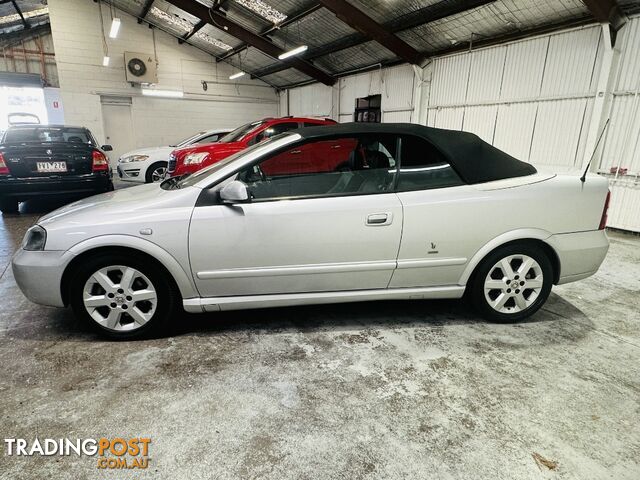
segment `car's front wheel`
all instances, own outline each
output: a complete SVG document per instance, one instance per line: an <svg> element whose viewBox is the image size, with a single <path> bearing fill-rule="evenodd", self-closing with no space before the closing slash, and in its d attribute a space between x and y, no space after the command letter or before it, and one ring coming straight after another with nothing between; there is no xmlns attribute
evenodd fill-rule
<svg viewBox="0 0 640 480"><path fill-rule="evenodd" d="M129 339L152 336L165 330L177 308L178 296L167 273L152 263L124 255L105 254L85 262L75 271L70 285L69 296L70 303L76 315L102 334L115 339Z"/></svg>
<svg viewBox="0 0 640 480"><path fill-rule="evenodd" d="M168 162L156 162L150 166L147 170L145 177L146 183L155 183L160 182L163 180L167 170Z"/></svg>
<svg viewBox="0 0 640 480"><path fill-rule="evenodd" d="M507 245L494 251L483 260L475 272L471 282L470 298L477 311L485 318L492 321L507 322L522 320L534 314L546 301L550 293L553 281L553 269L551 261L543 249L534 244L523 243Z"/></svg>

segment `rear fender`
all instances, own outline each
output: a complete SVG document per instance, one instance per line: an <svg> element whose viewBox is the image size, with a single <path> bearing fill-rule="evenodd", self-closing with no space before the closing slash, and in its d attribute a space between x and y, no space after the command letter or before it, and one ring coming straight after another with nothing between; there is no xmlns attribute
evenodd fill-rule
<svg viewBox="0 0 640 480"><path fill-rule="evenodd" d="M474 270L485 257L492 251L504 244L517 240L523 240L530 239L539 240L544 242L553 235L546 230L538 229L519 229L506 232L494 238L481 247L473 256L467 265L459 281L459 285L466 285Z"/></svg>

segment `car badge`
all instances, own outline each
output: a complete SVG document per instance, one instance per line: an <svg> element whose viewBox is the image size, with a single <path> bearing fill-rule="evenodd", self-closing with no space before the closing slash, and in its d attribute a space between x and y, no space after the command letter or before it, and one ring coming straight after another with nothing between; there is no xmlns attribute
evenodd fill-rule
<svg viewBox="0 0 640 480"><path fill-rule="evenodd" d="M46 152L47 155L52 155L52 151L51 149L47 149Z"/></svg>

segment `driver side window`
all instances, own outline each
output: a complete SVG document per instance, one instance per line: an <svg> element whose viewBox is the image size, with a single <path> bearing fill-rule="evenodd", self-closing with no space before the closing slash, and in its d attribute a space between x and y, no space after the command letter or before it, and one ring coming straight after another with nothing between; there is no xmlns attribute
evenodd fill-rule
<svg viewBox="0 0 640 480"><path fill-rule="evenodd" d="M392 191L396 174L396 165L397 137L393 135L379 135L373 136L361 135L309 141L286 149L277 153L239 173L238 179L247 184L251 196L255 201L279 199L388 193Z"/></svg>

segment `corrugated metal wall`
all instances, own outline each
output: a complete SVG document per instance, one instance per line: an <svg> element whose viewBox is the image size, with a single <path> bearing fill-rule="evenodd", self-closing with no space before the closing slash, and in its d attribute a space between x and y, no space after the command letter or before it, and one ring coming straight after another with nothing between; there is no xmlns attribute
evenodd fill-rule
<svg viewBox="0 0 640 480"><path fill-rule="evenodd" d="M382 118L384 122L412 122L415 108L414 101L414 72L411 66L405 65L397 67L372 71L342 78L338 81L337 85L333 88L318 84L309 85L288 90L289 97L288 112L283 100L281 107L281 114L309 116L325 116L333 118L341 122L349 122L353 120L356 99L370 95L381 94L382 98Z"/></svg>
<svg viewBox="0 0 640 480"><path fill-rule="evenodd" d="M603 42L600 26L591 26L435 59L431 65L432 73L426 108L427 125L443 128L467 130L477 134L487 141L517 157L541 167L556 170L572 170L580 167L583 161L603 55ZM609 226L640 232L640 18L634 17L620 32L615 46L620 52L612 100L605 111L611 120L598 156L594 161L598 166L598 171L610 178L613 198L609 218Z"/></svg>
<svg viewBox="0 0 640 480"><path fill-rule="evenodd" d="M0 48L0 71L8 72L29 73L35 73L40 74L46 85L55 87L59 86L58 72L57 71L52 38L51 33L46 33L24 41L11 47Z"/></svg>
<svg viewBox="0 0 640 480"><path fill-rule="evenodd" d="M640 18L634 18L621 30L617 44L621 51L610 111L610 124L607 130L599 166L601 172L616 172L609 175L612 193L612 205L609 216L609 225L619 228L640 232Z"/></svg>
<svg viewBox="0 0 640 480"><path fill-rule="evenodd" d="M450 56L434 60L432 79L428 102L427 125L470 131L517 157L535 164L564 169L575 167L581 163L600 61L599 55L600 28L595 26Z"/></svg>
<svg viewBox="0 0 640 480"><path fill-rule="evenodd" d="M317 83L303 87L289 90L289 115L332 117L334 116L332 94L333 96L333 88Z"/></svg>
<svg viewBox="0 0 640 480"><path fill-rule="evenodd" d="M413 121L414 105L414 72L411 66L403 65L398 67L376 70L339 79L339 121L344 122L353 121L353 116L356 99L372 95L381 94L382 122L409 122Z"/></svg>

